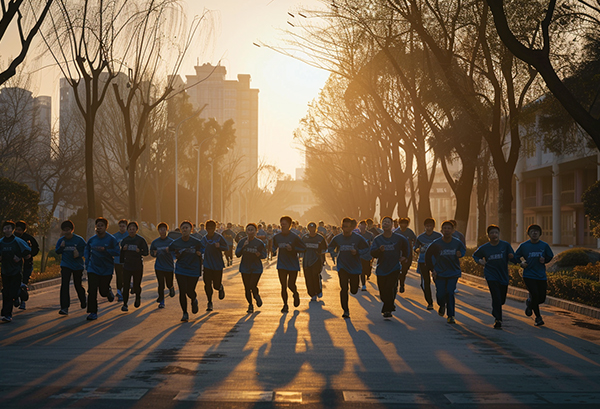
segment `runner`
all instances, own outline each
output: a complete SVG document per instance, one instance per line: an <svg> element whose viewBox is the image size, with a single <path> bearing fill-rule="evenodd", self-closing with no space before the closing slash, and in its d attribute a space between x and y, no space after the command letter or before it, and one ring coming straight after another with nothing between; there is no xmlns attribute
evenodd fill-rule
<svg viewBox="0 0 600 409"><path fill-rule="evenodd" d="M421 276L421 287L423 291L426 302L428 303L427 310L434 310L431 289L431 281L430 272L425 262L425 254L429 245L435 240L443 236L438 232L434 232L435 224L435 220L432 218L426 218L424 222L425 232L419 235L414 245L415 252L419 253L417 271Z"/></svg>
<svg viewBox="0 0 600 409"><path fill-rule="evenodd" d="M154 267L156 276L158 283L158 297L156 301L160 309L165 308L164 296L165 298L165 288L169 288L169 297L175 297L175 291L173 282L174 276L174 254L167 249L174 240L167 236L167 232L170 228L166 223L162 222L158 224L157 229L160 237L151 242L150 251L151 256L156 258Z"/></svg>
<svg viewBox="0 0 600 409"><path fill-rule="evenodd" d="M12 311L14 302L18 300L20 287L22 281L23 259L31 254L31 249L27 243L14 235L16 224L12 221L5 221L3 224L3 237L0 241L1 274L2 282L2 309L1 313L3 322L12 322Z"/></svg>
<svg viewBox="0 0 600 409"><path fill-rule="evenodd" d="M258 284L263 270L262 259L266 258L267 252L263 242L256 238L257 225L253 223L249 223L246 227L246 237L242 238L238 244L235 251L236 257L241 258L239 266L239 270L241 274L244 286L246 299L249 305L246 313L254 313L254 308L252 298L256 300L257 307L261 307L263 303L259 293Z"/></svg>
<svg viewBox="0 0 600 409"><path fill-rule="evenodd" d="M529 297L526 301L526 306L525 313L528 317L535 313L535 326L540 326L544 325L539 306L545 302L547 287L547 277L545 264L551 261L554 255L549 245L545 242L540 240L542 233L542 229L539 225L533 224L528 227L527 233L531 240L522 243L517 249L515 253L515 262L520 263L523 268L523 279L529 292Z"/></svg>
<svg viewBox="0 0 600 409"><path fill-rule="evenodd" d="M300 299L296 284L297 275L300 270L300 266L298 256L298 252L304 252L306 247L298 235L291 232L292 219L288 216L282 216L280 222L282 231L274 236L272 249L274 257L279 249L279 254L277 260L277 266L280 284L281 284L281 295L283 303L282 313L287 313L289 310L287 302L288 300L287 288L291 289L294 300L294 307L300 306Z"/></svg>
<svg viewBox="0 0 600 409"><path fill-rule="evenodd" d="M143 257L149 254L148 246L146 240L141 236L137 234L139 227L138 222L130 221L127 226L128 236L122 239L120 245L121 248L120 259L123 263L123 279L124 283L130 283L133 278L133 292L135 295L134 307L138 309L141 304L141 283L143 276ZM127 313L128 309L129 291L123 292L123 304L121 310Z"/></svg>
<svg viewBox="0 0 600 409"><path fill-rule="evenodd" d="M372 272L372 257L370 252L361 255L361 262L362 270L361 277L362 291L367 291L366 281L369 280ZM366 220L362 220L359 224L359 233L367 242L370 247L373 242L374 236L371 232L367 231L367 224Z"/></svg>
<svg viewBox="0 0 600 409"><path fill-rule="evenodd" d="M451 324L455 324L455 296L454 291L458 279L461 275L460 258L465 256L466 249L464 244L452 236L454 229L454 225L447 220L442 223L442 237L435 240L428 246L425 256L426 264L429 270L433 273L436 286L436 296L439 307L438 314L443 317L447 311L447 322Z"/></svg>
<svg viewBox="0 0 600 409"><path fill-rule="evenodd" d="M454 237L461 241L465 246L466 248L466 240L464 234L457 230L457 224L456 220L452 219L448 221L450 221L453 225L455 230L454 229L453 237ZM458 286L454 289L455 294L459 292L458 287Z"/></svg>
<svg viewBox="0 0 600 409"><path fill-rule="evenodd" d="M327 249L333 258L337 252L337 266L340 288L340 300L343 311L342 318L350 318L349 307L348 302L349 298L348 291L355 295L358 291L359 282L362 271L360 256L371 249L365 239L352 231L356 225L356 221L349 217L342 219L342 233L333 237Z"/></svg>
<svg viewBox="0 0 600 409"><path fill-rule="evenodd" d="M176 259L175 274L179 289L179 295L180 303L183 314L181 320L183 322L189 321L189 315L187 311L187 298L189 297L191 301L192 313L196 314L199 310L197 295L195 289L201 274L202 258L203 247L201 241L191 236L192 224L190 221L186 220L180 223L180 230L183 236L169 245L168 250L174 252Z"/></svg>
<svg viewBox="0 0 600 409"><path fill-rule="evenodd" d="M231 266L233 262L233 247L234 239L235 235L232 229L232 223L227 223L227 227L222 233L222 234L224 238L227 243L228 247L227 251L224 252L225 256L226 256L227 266Z"/></svg>
<svg viewBox="0 0 600 409"><path fill-rule="evenodd" d="M499 239L500 235L500 228L496 225L492 225L487 226L487 233L489 242L479 247L473 254L473 259L478 263L484 267L484 276L488 284L492 300L492 314L495 319L494 328L499 329L502 327L502 305L505 304L509 280L508 262L514 259L514 251L509 243Z"/></svg>
<svg viewBox="0 0 600 409"><path fill-rule="evenodd" d="M317 233L317 224L311 221L308 225L308 233L301 238L304 243L306 248L303 259L303 267L307 291L312 301L316 301L318 297L322 297L322 286L321 273L324 261L324 254L327 249L327 243L325 239L321 234Z"/></svg>
<svg viewBox="0 0 600 409"><path fill-rule="evenodd" d="M106 297L109 302L114 302L114 295L110 286L114 268L114 257L119 254L119 246L116 239L110 234L106 232L108 225L108 220L102 217L98 217L95 221L96 235L92 236L87 243L85 249L84 254L88 280L88 292L87 311L89 314L86 320L96 320L98 309L97 296L99 292L102 297Z"/></svg>
<svg viewBox="0 0 600 409"><path fill-rule="evenodd" d="M399 277L399 292L404 294L405 290L405 282L408 271L412 265L413 255L412 248L413 250L417 238L413 230L408 227L411 218L405 217L398 219L398 228L394 230L394 233L400 234L406 238L409 242L410 250L407 255L406 259L402 264L402 269L401 273Z"/></svg>
<svg viewBox="0 0 600 409"><path fill-rule="evenodd" d="M272 254L273 238L275 234L273 227L271 224L269 224L266 231L267 243L266 247L267 249L267 259L270 261L272 258Z"/></svg>
<svg viewBox="0 0 600 409"><path fill-rule="evenodd" d="M391 217L386 216L382 220L383 233L375 238L372 243L370 252L373 257L378 259L375 273L377 277L377 282L380 294L380 298L383 304L382 311L383 317L387 318L392 317L392 312L396 310L395 305L395 300L396 288L401 270L401 262L406 261L406 256L409 252L409 245L408 241L404 236L393 233L393 221Z"/></svg>
<svg viewBox="0 0 600 409"><path fill-rule="evenodd" d="M126 290L124 289L123 274L123 265L120 259L120 253L114 257L114 266L116 278L116 285L117 289L116 293L117 301L123 301L123 297L122 292ZM119 231L112 236L116 239L120 249L120 243L122 239L128 236L127 228L128 222L125 218L118 221L118 225ZM131 287L131 283L129 283L128 292Z"/></svg>
<svg viewBox="0 0 600 409"><path fill-rule="evenodd" d="M23 263L22 282L20 286L19 296L20 302L17 306L18 298L15 302L15 304L19 309L26 310L26 301L29 299L28 286L31 275L33 271L33 259L39 252L39 245L35 238L26 232L27 230L27 223L23 220L16 222L16 227L14 232L15 236L25 241L31 249L31 253L23 259Z"/></svg>
<svg viewBox="0 0 600 409"><path fill-rule="evenodd" d="M59 315L68 315L68 310L70 306L70 282L72 276L74 286L79 299L82 310L87 307L87 302L85 292L82 283L83 270L85 265L83 255L85 251L86 243L83 238L73 233L74 229L73 221L68 220L61 222L62 237L58 240L54 251L62 256L60 265L61 269L60 306Z"/></svg>
<svg viewBox="0 0 600 409"><path fill-rule="evenodd" d="M223 236L216 232L216 222L213 220L207 220L205 226L208 233L202 238L201 242L205 250L203 263L204 269L203 279L205 292L208 300L206 311L213 311L213 305L212 301L213 289L218 291L218 296L221 301L225 296L224 288L222 282L223 270L225 267L223 260L223 252L228 250L228 245Z"/></svg>

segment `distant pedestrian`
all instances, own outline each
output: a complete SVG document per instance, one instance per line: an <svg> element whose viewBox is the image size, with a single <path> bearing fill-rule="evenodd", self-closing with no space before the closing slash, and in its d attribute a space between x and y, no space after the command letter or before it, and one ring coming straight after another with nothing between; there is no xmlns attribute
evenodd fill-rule
<svg viewBox="0 0 600 409"><path fill-rule="evenodd" d="M232 229L232 223L227 223L227 228L221 233L228 245L228 249L224 252L226 259L226 265L231 266L233 262L233 253L234 241L235 235Z"/></svg>
<svg viewBox="0 0 600 409"><path fill-rule="evenodd" d="M82 278L85 265L83 256L85 251L86 241L80 236L73 233L74 229L74 223L70 220L65 220L61 224L62 237L56 242L55 252L61 255L61 261L60 265L61 269L60 306L59 315L68 315L68 311L70 306L70 282L72 277L74 286L82 309L87 308L87 303L85 291L82 284Z"/></svg>
<svg viewBox="0 0 600 409"><path fill-rule="evenodd" d="M525 315L530 316L535 313L535 326L545 325L538 305L545 303L547 288L546 264L550 262L554 256L553 252L548 244L540 239L542 233L542 229L539 225L533 224L528 227L527 233L531 240L522 243L517 249L515 253L515 262L519 262L523 268L523 280L529 292L529 297L526 301Z"/></svg>

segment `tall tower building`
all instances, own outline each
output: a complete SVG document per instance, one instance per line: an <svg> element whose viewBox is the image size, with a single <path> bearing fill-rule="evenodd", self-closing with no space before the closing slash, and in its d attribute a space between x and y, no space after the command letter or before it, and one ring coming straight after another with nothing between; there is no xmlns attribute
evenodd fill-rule
<svg viewBox="0 0 600 409"><path fill-rule="evenodd" d="M258 89L250 88L251 75L245 74L237 74L237 80L226 80L227 72L225 66L214 66L207 63L200 66L195 66L196 75L186 75L187 92L193 105L197 109L207 104L201 115L202 118L215 118L220 124L229 119L233 119L236 132L236 143L231 156L240 158L240 164L237 169L237 176L243 176L242 182L244 189L256 187L257 183L258 155Z"/></svg>

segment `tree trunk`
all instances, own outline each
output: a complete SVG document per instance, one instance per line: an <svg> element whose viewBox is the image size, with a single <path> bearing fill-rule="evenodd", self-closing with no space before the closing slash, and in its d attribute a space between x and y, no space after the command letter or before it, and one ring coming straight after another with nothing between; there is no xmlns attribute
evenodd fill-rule
<svg viewBox="0 0 600 409"><path fill-rule="evenodd" d="M488 170L488 164L489 162L488 155L485 155L485 162L478 167L477 176L477 203L478 209L477 232L477 245L483 244L483 243L487 234L487 201L489 185L488 178L489 173Z"/></svg>
<svg viewBox="0 0 600 409"><path fill-rule="evenodd" d="M466 235L470 211L471 197L474 182L476 167L476 161L465 161L463 164L462 173L460 178L456 184L455 196L457 201L454 218L457 223L457 230Z"/></svg>
<svg viewBox="0 0 600 409"><path fill-rule="evenodd" d="M135 178L136 176L137 158L130 158L128 172L128 196L129 216L131 220L139 220L139 210L137 205L136 194L136 182Z"/></svg>
<svg viewBox="0 0 600 409"><path fill-rule="evenodd" d="M86 186L87 208L87 227L86 229L87 239L91 238L95 233L95 225L94 221L97 216L95 193L94 174L94 152L93 148L94 144L94 136L95 114L89 113L86 118L85 139L85 166ZM78 92L76 88L74 92Z"/></svg>
<svg viewBox="0 0 600 409"><path fill-rule="evenodd" d="M512 229L513 225L512 220L512 203L513 199L512 190L512 183L513 175L512 171L506 171L504 172L498 172L498 178L499 200L498 208L499 226L503 236L503 239L509 242L512 242Z"/></svg>

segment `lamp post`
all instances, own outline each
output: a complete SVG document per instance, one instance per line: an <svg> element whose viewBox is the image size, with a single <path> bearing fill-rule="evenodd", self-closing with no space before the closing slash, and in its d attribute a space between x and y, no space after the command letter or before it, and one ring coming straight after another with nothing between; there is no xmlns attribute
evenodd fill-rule
<svg viewBox="0 0 600 409"><path fill-rule="evenodd" d="M187 117L182 120L176 125L174 133L175 135L175 220L175 225L178 225L179 221L178 212L178 138L179 130L182 124L198 115L203 111L206 106L205 104L203 107L191 115ZM172 132L174 131L168 129Z"/></svg>
<svg viewBox="0 0 600 409"><path fill-rule="evenodd" d="M200 154L202 145L216 136L215 134L211 133L211 135L203 140L197 145L194 146L198 153L197 156L197 172L196 195L195 223L199 226L199 187L200 165ZM212 171L212 162L211 164L211 173ZM210 130L214 132L214 128ZM212 172L211 177L212 179ZM212 214L212 209L211 212ZM212 215L211 218L212 220Z"/></svg>

